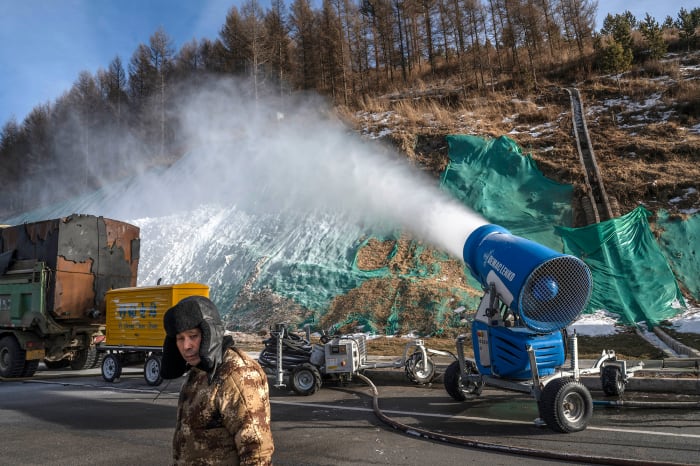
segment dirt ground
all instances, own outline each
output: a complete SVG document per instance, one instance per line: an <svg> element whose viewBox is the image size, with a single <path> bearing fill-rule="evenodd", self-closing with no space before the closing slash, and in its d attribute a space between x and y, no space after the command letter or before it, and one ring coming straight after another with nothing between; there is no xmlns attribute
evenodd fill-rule
<svg viewBox="0 0 700 466"><path fill-rule="evenodd" d="M614 349L619 358L633 360L642 360L663 359L665 356L663 352L643 340L634 333L630 332L609 336L596 337L584 336L578 336L579 358L584 359L598 359L604 350ZM407 344L413 341L410 337L378 337L368 339L367 344L368 354L378 356L402 356ZM238 346L248 351L261 351L264 346L263 341L271 336L267 334L263 335L234 332L233 336ZM456 353L455 338L437 337L422 338L427 348ZM473 351L470 339L465 344L465 355L473 358ZM319 343L318 338L312 335L311 344Z"/></svg>

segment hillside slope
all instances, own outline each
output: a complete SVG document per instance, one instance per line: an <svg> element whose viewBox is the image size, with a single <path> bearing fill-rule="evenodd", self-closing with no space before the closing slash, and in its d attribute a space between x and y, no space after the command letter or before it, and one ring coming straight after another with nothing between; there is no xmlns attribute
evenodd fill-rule
<svg viewBox="0 0 700 466"><path fill-rule="evenodd" d="M653 211L663 208L677 214L693 214L700 209L700 52L687 55L670 56L654 68L634 71L618 76L606 76L574 84L581 92L589 131L606 191L618 201L620 214L628 213L641 203ZM573 184L579 197L583 192L583 171L573 140L570 100L564 88L553 86L539 89L536 94L497 93L481 97L462 98L450 108L440 104L453 92L446 90L424 90L388 95L369 104L365 110L351 114L356 126L369 137L387 138L412 160L434 174L441 172L447 164L447 145L443 139L446 134L473 134L487 137L509 136L534 158L545 175L559 182ZM585 221L576 204L576 227Z"/></svg>

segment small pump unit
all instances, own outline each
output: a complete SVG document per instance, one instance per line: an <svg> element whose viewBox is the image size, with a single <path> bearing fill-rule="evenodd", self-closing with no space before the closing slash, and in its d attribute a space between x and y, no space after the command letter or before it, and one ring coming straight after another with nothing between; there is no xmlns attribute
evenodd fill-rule
<svg viewBox="0 0 700 466"><path fill-rule="evenodd" d="M332 374L355 373L359 371L361 367L365 365L367 357L366 338L365 334L358 334L356 335L344 336L334 338L325 345L325 373Z"/></svg>

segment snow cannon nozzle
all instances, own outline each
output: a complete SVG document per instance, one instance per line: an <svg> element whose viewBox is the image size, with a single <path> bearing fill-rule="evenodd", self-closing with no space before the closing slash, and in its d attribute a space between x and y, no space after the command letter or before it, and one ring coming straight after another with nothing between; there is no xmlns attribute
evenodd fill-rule
<svg viewBox="0 0 700 466"><path fill-rule="evenodd" d="M590 270L584 262L573 256L557 252L536 242L513 235L506 229L498 225L486 224L473 231L464 243L463 258L472 275L486 288L494 286L500 300L520 316L524 324L533 331L546 333L563 329L576 319L588 304L592 290L592 278Z"/></svg>

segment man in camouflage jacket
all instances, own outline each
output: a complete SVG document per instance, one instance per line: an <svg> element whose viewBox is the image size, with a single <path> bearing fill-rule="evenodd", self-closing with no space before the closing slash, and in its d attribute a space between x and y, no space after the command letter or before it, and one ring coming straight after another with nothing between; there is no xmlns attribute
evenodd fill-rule
<svg viewBox="0 0 700 466"><path fill-rule="evenodd" d="M161 373L163 378L170 379L180 377L189 369L188 377L181 390L178 406L177 424L173 440L173 454L174 464L193 465L271 465L274 447L270 425L269 389L266 376L259 364L245 353L234 346L232 338L224 335L223 326L217 308L209 299L197 295L182 300L165 313L164 326L167 334L164 342Z"/></svg>

